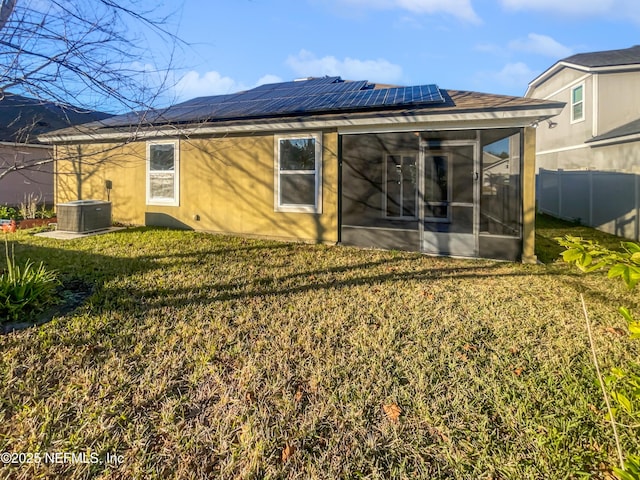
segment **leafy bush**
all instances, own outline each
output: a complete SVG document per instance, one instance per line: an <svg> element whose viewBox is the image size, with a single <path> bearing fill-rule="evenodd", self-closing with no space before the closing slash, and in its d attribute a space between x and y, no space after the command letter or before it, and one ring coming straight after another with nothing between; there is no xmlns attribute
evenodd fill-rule
<svg viewBox="0 0 640 480"><path fill-rule="evenodd" d="M47 304L53 302L53 294L58 283L56 272L47 270L41 261L37 266L29 259L21 266L16 264L13 250L9 253L8 243L5 238L5 249L7 265L7 269L0 274L0 323L17 319L22 315L27 315Z"/></svg>
<svg viewBox="0 0 640 480"><path fill-rule="evenodd" d="M19 214L17 210L15 208L7 206L8 205L0 205L0 219L11 219L15 220L19 218Z"/></svg>
<svg viewBox="0 0 640 480"><path fill-rule="evenodd" d="M49 219L54 217L57 215L56 214L53 208L49 208L44 204L42 204L37 210L35 214L35 218Z"/></svg>
<svg viewBox="0 0 640 480"><path fill-rule="evenodd" d="M36 218L48 219L57 216L53 208L49 207L44 203L39 206L31 204L27 206L24 202L19 208L12 207L7 205L0 205L0 219L23 220L23 219Z"/></svg>
<svg viewBox="0 0 640 480"><path fill-rule="evenodd" d="M616 251L605 248L597 242L585 240L579 237L567 236L563 238L557 238L558 243L566 249L561 255L566 263L574 263L582 272L590 272L604 268L608 268L608 278L619 278L623 281L629 290L633 290L640 280L640 245L632 242L622 242L622 251ZM631 424L633 428L638 428L640 424L640 363L631 363L626 369L618 368L612 368L609 375L604 377L604 384L611 398L618 404L620 408L613 408L611 414L617 416L625 415L625 421ZM622 480L640 480L640 456L629 454L624 461L624 469L614 468L615 475ZM627 307L619 307L618 311L625 319L628 325L630 339L640 339L640 321L634 318Z"/></svg>

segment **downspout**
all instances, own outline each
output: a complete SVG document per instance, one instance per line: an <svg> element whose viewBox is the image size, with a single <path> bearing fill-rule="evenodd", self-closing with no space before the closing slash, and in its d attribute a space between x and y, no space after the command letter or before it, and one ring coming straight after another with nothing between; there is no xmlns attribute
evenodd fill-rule
<svg viewBox="0 0 640 480"><path fill-rule="evenodd" d="M523 132L524 140L522 167L522 216L523 220L522 231L522 263L537 263L537 258L535 254L535 177L536 151L536 130L532 127L525 127Z"/></svg>

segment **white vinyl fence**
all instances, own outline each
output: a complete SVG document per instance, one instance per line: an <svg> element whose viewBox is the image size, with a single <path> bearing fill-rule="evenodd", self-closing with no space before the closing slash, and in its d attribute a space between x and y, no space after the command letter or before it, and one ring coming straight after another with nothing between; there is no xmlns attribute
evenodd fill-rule
<svg viewBox="0 0 640 480"><path fill-rule="evenodd" d="M550 170L540 169L537 178L536 188L538 207L538 211L560 218L573 221L630 239L639 240L640 226L639 218L640 210L640 174L589 170L580 171Z"/></svg>

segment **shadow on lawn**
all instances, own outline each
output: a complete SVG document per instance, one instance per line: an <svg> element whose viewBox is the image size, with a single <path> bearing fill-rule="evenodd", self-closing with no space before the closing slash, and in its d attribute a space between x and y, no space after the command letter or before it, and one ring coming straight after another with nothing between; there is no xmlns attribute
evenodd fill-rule
<svg viewBox="0 0 640 480"><path fill-rule="evenodd" d="M431 268L411 271L401 271L397 264L408 262L406 258L391 258L381 260L363 262L346 266L312 269L301 272L274 277L266 275L257 277L248 282L218 283L214 282L203 284L197 287L182 288L178 287L133 290L129 289L113 289L110 293L114 295L126 295L138 297L144 302L146 308L182 307L197 305L203 305L231 300L240 300L273 295L282 296L320 290L340 290L365 285L374 287L383 286L391 289L393 283L417 280L427 286L431 281L450 279L458 280L469 279L481 280L485 278L554 275L566 277L566 284L581 293L586 289L575 277L580 275L572 271L546 270L541 268L537 270L515 270L505 273L496 271L504 268L504 263L488 265L473 265ZM339 278L353 273L357 274L348 278ZM384 273L379 272L380 267L386 267ZM590 295L598 295L598 291L592 291ZM376 269L378 273L369 273ZM603 299L608 298L602 294Z"/></svg>
<svg viewBox="0 0 640 480"><path fill-rule="evenodd" d="M128 303L144 305L144 309L209 304L223 301L275 295L287 295L322 290L338 290L365 285L389 287L392 283L417 280L426 284L436 280L451 279L455 280L548 275L566 276L566 284L580 293L585 291L585 286L577 280L578 273L560 268L528 267L505 269L505 263L465 262L451 261L451 266L442 266L443 259L434 259L435 266L412 270L406 269L406 264L412 260L403 255L374 260L367 260L347 265L318 268L310 265L297 272L274 275L269 272L269 262L294 256L305 244L264 241L257 245L254 241L237 238L229 245L210 248L208 239L195 235L182 252L158 249L157 253L136 256L126 255L141 239L140 234L166 229L146 229L125 230L112 233L118 246L123 249L123 256L109 255L74 249L72 244L64 244L72 248L55 248L30 244L16 244L16 257L20 260L28 257L37 262L43 260L49 267L57 270L64 281L77 281L93 286L92 307L110 309L122 304L119 300L127 299ZM167 282L170 286L147 287L129 282L114 282L106 286L113 279L179 267L188 270L214 263L221 256L228 262L258 262L267 264L255 277L243 276L236 282L222 283L213 278L194 286L183 287ZM325 253L321 250L316 253L318 259ZM595 291L590 291L589 295L602 295ZM204 248L198 249L200 241ZM367 257L359 253L358 257Z"/></svg>
<svg viewBox="0 0 640 480"><path fill-rule="evenodd" d="M536 254L539 260L545 264L549 264L559 260L561 254L565 249L559 245L555 239L567 235L585 238L585 239L597 241L607 248L615 250L621 248L621 243L628 240L575 222L571 222L553 217L545 214L538 213L536 216L536 234L535 236Z"/></svg>

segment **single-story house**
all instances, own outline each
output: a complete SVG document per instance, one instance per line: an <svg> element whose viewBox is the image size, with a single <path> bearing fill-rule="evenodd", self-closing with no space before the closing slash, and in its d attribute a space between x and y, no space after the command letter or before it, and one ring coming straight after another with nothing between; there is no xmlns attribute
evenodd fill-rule
<svg viewBox="0 0 640 480"><path fill-rule="evenodd" d="M51 133L41 138L56 145L56 202L86 199L110 199L115 222L168 226L288 240L336 243L366 247L413 250L429 254L534 261L535 171L535 129L532 125L559 114L565 103L525 98L441 89L434 85L407 87L380 86L364 81L345 81L338 77L322 77L265 85L240 93L198 98L158 111L126 114L84 126ZM494 161L486 163L482 152L500 151L510 167L496 172ZM490 174L494 189L482 189Z"/></svg>
<svg viewBox="0 0 640 480"><path fill-rule="evenodd" d="M32 200L38 203L52 204L54 200L53 151L52 146L39 141L37 136L62 128L106 118L108 114L65 105L60 105L6 92L0 97L0 173L10 171L7 175L0 179L0 205L6 204L16 206Z"/></svg>

